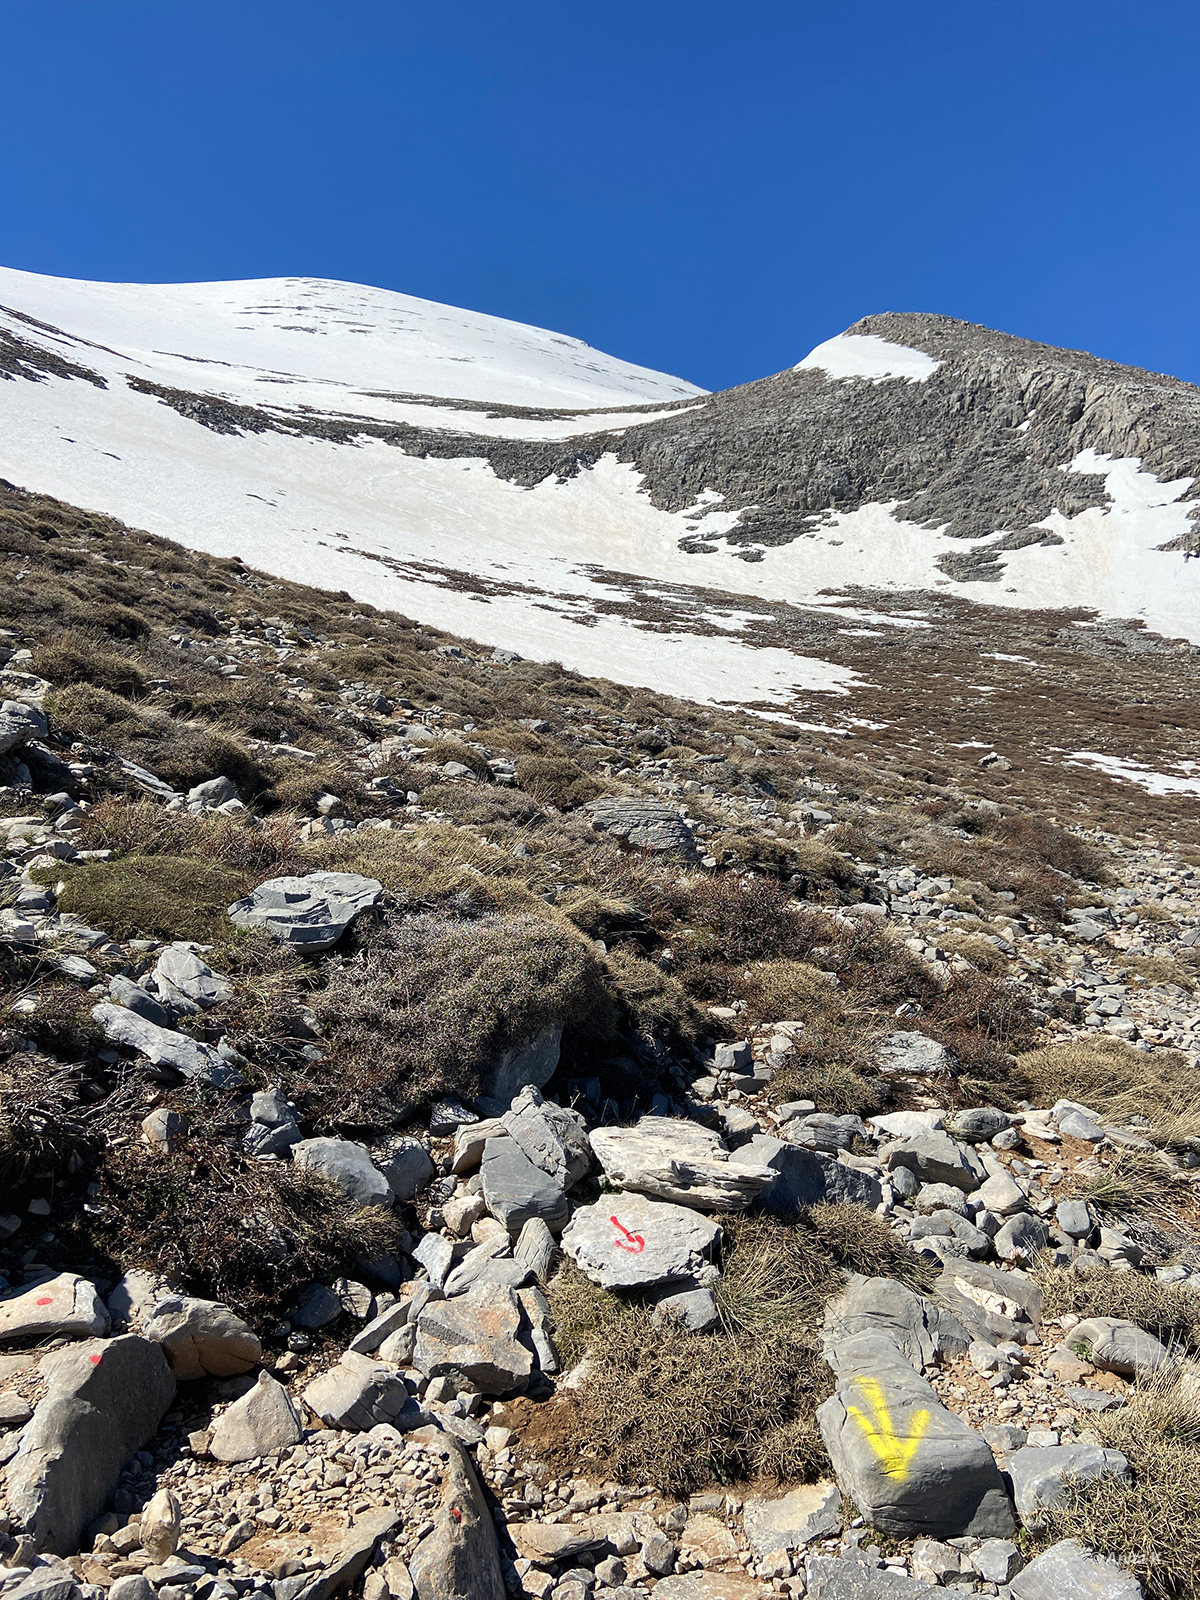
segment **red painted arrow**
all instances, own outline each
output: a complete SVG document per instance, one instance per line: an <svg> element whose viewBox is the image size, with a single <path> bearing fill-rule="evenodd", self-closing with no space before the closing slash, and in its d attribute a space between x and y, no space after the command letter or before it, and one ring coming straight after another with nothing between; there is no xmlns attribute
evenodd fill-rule
<svg viewBox="0 0 1200 1600"><path fill-rule="evenodd" d="M623 1241L619 1239L614 1242L616 1248L634 1253L641 1253L645 1247L645 1241L643 1237L632 1233L621 1224L615 1215L609 1218L625 1237Z"/></svg>

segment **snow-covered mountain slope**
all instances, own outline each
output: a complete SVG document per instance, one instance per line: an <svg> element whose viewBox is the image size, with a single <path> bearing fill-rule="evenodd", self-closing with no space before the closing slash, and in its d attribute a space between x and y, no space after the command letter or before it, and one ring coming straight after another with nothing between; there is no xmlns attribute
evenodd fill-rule
<svg viewBox="0 0 1200 1600"><path fill-rule="evenodd" d="M1200 488L1200 391L1184 383L931 315L874 316L822 344L792 370L714 396L537 330L370 289L304 280L158 287L75 283L0 272L0 430L0 476L215 553L363 598L493 645L694 698L803 710L810 694L843 693L861 681L856 664L795 648L816 615L883 632L926 627L921 594L1026 610L1078 607L1200 641L1200 563L1193 562Z"/></svg>

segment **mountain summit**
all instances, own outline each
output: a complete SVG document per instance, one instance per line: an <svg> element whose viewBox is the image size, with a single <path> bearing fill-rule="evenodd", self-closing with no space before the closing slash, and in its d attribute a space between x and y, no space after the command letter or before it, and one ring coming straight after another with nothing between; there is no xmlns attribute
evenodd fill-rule
<svg viewBox="0 0 1200 1600"><path fill-rule="evenodd" d="M1200 475L1200 391L1180 381L921 312L867 316L784 372L713 395L548 332L373 289L309 279L163 287L80 283L8 271L0 282L0 472L18 484L103 510L197 548L349 593L498 646L687 696L797 709L797 695L846 693L862 675L857 664L794 648L817 614L888 628L913 624L914 595L1031 612L1065 607L1200 641L1195 481Z"/></svg>

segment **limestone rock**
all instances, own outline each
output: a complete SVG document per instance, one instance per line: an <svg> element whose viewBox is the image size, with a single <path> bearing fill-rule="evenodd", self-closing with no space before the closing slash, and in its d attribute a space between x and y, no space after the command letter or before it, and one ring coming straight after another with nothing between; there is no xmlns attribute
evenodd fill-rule
<svg viewBox="0 0 1200 1600"><path fill-rule="evenodd" d="M315 1170L327 1178L350 1199L361 1205L391 1205L395 1196L386 1176L374 1165L367 1147L353 1141L322 1137L302 1140L292 1146L292 1159L300 1166Z"/></svg>
<svg viewBox="0 0 1200 1600"><path fill-rule="evenodd" d="M887 1035L878 1042L875 1052L875 1063L877 1070L886 1076L944 1076L950 1074L954 1060L946 1047L924 1034L910 1031L898 1031Z"/></svg>
<svg viewBox="0 0 1200 1600"><path fill-rule="evenodd" d="M382 884L376 880L351 873L319 872L300 877L288 876L265 881L248 896L230 905L228 914L236 926L264 928L280 941L305 950L321 950L337 942L356 915L375 904L382 892Z"/></svg>
<svg viewBox="0 0 1200 1600"><path fill-rule="evenodd" d="M1064 1345L1073 1352L1084 1355L1096 1368L1129 1377L1146 1377L1169 1363L1170 1353L1159 1340L1129 1320L1106 1317L1093 1317L1076 1324L1064 1338Z"/></svg>
<svg viewBox="0 0 1200 1600"><path fill-rule="evenodd" d="M852 1202L874 1209L883 1201L882 1186L876 1178L827 1155L759 1133L730 1154L730 1164L770 1168L775 1174L774 1181L759 1194L759 1202L768 1210L780 1215L793 1215L800 1206L821 1203Z"/></svg>
<svg viewBox="0 0 1200 1600"><path fill-rule="evenodd" d="M698 852L692 831L675 808L666 803L646 799L640 796L605 796L588 803L583 809L595 830L610 835L633 847L654 854L672 855L688 861L696 859Z"/></svg>
<svg viewBox="0 0 1200 1600"><path fill-rule="evenodd" d="M48 728L45 716L40 710L13 700L4 700L0 705L0 757L19 749L32 739L43 739L47 736Z"/></svg>
<svg viewBox="0 0 1200 1600"><path fill-rule="evenodd" d="M595 1129L591 1145L608 1178L623 1189L677 1202L703 1211L744 1210L775 1183L777 1173L766 1165L733 1160L717 1135L697 1122L644 1115L634 1127Z"/></svg>
<svg viewBox="0 0 1200 1600"><path fill-rule="evenodd" d="M771 1498L757 1496L749 1498L743 1504L743 1519L747 1539L754 1554L760 1559L775 1550L797 1551L815 1540L838 1536L843 1520L841 1496L835 1483L824 1481L801 1487Z"/></svg>
<svg viewBox="0 0 1200 1600"><path fill-rule="evenodd" d="M1127 1458L1120 1451L1082 1443L1047 1447L1025 1446L1014 1452L1008 1464L1017 1509L1023 1523L1037 1527L1042 1511L1059 1504L1064 1497L1068 1483L1088 1481L1109 1473L1122 1477L1128 1476L1129 1466Z"/></svg>
<svg viewBox="0 0 1200 1600"><path fill-rule="evenodd" d="M810 1556L806 1568L809 1600L927 1600L932 1591L927 1584L895 1571L883 1570L851 1554L843 1556Z"/></svg>
<svg viewBox="0 0 1200 1600"><path fill-rule="evenodd" d="M384 1147L373 1152L374 1163L383 1175L397 1200L403 1203L409 1202L425 1189L437 1172L425 1146L418 1138L402 1137L391 1141Z"/></svg>
<svg viewBox="0 0 1200 1600"><path fill-rule="evenodd" d="M161 1564L174 1554L179 1544L182 1518L179 1502L169 1488L163 1487L157 1491L143 1509L139 1521L139 1535L142 1546L157 1564Z"/></svg>
<svg viewBox="0 0 1200 1600"><path fill-rule="evenodd" d="M104 1001L92 1008L92 1017L100 1025L108 1040L139 1052L155 1066L167 1067L184 1077L217 1088L239 1087L243 1081L239 1072L222 1058L217 1049L173 1030L157 1026L132 1010Z"/></svg>
<svg viewBox="0 0 1200 1600"><path fill-rule="evenodd" d="M541 1089L550 1081L558 1067L563 1027L560 1022L550 1022L537 1035L519 1046L503 1051L481 1074L481 1094L507 1106L522 1088L531 1085Z"/></svg>
<svg viewBox="0 0 1200 1600"><path fill-rule="evenodd" d="M185 944L174 943L161 953L152 971L157 992L168 1005L180 997L205 1010L232 997L233 987L228 979L215 973L212 968Z"/></svg>
<svg viewBox="0 0 1200 1600"><path fill-rule="evenodd" d="M84 1530L100 1512L117 1483L123 1463L152 1437L175 1395L175 1382L159 1346L136 1335L125 1335L108 1341L93 1340L49 1354L41 1365L48 1387L21 1439L21 1446L6 1468L9 1505L39 1550L70 1554L78 1550Z"/></svg>
<svg viewBox="0 0 1200 1600"><path fill-rule="evenodd" d="M818 1408L817 1419L840 1486L872 1526L901 1537L1009 1536L1015 1527L1011 1506L992 1452L986 1441L940 1403L932 1387L907 1363L897 1349L889 1360L879 1341L860 1370L840 1376L835 1394Z"/></svg>
<svg viewBox="0 0 1200 1600"><path fill-rule="evenodd" d="M39 1284L8 1293L0 1301L0 1345L42 1341L57 1336L85 1339L108 1333L110 1323L109 1315L92 1282L75 1274L64 1273Z"/></svg>
<svg viewBox="0 0 1200 1600"><path fill-rule="evenodd" d="M566 1190L586 1175L590 1165L591 1150L584 1120L579 1114L544 1100L539 1088L529 1084L518 1094L501 1120L503 1127L532 1163Z"/></svg>
<svg viewBox="0 0 1200 1600"><path fill-rule="evenodd" d="M638 1195L605 1196L598 1203L577 1209L561 1240L564 1253L595 1283L605 1288L635 1287L696 1278L721 1235L721 1228L709 1217L686 1207L654 1201Z"/></svg>
<svg viewBox="0 0 1200 1600"><path fill-rule="evenodd" d="M481 1169L484 1199L491 1214L516 1238L530 1218L541 1218L553 1234L561 1231L571 1211L561 1183L537 1167L514 1140L506 1136L489 1139L485 1146Z"/></svg>
<svg viewBox="0 0 1200 1600"><path fill-rule="evenodd" d="M865 1334L881 1334L890 1339L917 1372L934 1363L939 1357L965 1354L970 1344L970 1334L955 1317L895 1279L858 1277L853 1278L841 1295L828 1303L822 1332L828 1359L839 1375L843 1369L836 1353L839 1344Z"/></svg>
<svg viewBox="0 0 1200 1600"><path fill-rule="evenodd" d="M422 1540L409 1564L417 1600L507 1600L495 1530L473 1469L464 1451L454 1440L447 1440L449 1455L433 1531Z"/></svg>
<svg viewBox="0 0 1200 1600"><path fill-rule="evenodd" d="M1140 1583L1113 1563L1098 1556L1074 1540L1063 1540L1051 1546L1012 1579L1009 1593L1013 1600L1143 1600L1143 1590Z"/></svg>
<svg viewBox="0 0 1200 1600"><path fill-rule="evenodd" d="M368 1564L378 1545L395 1527L400 1518L394 1510L379 1509L355 1517L345 1542L332 1560L301 1592L297 1600L328 1600L336 1593L354 1586Z"/></svg>
<svg viewBox="0 0 1200 1600"><path fill-rule="evenodd" d="M529 1267L537 1281L544 1283L549 1282L558 1254L558 1248L553 1236L543 1220L539 1218L532 1218L524 1224L513 1250L514 1258Z"/></svg>
<svg viewBox="0 0 1200 1600"><path fill-rule="evenodd" d="M235 1462L268 1456L283 1448L300 1442L303 1436L303 1424L299 1413L284 1386L266 1372L261 1372L255 1386L228 1408L218 1419L212 1429L210 1452L217 1460Z"/></svg>
<svg viewBox="0 0 1200 1600"><path fill-rule="evenodd" d="M483 1394L500 1395L525 1389L533 1369L532 1349L518 1337L522 1328L522 1311L514 1291L504 1285L480 1284L454 1299L429 1302L418 1317L414 1364L426 1378L461 1373Z"/></svg>
<svg viewBox="0 0 1200 1600"><path fill-rule="evenodd" d="M259 1339L244 1321L226 1306L218 1302L182 1296L172 1296L159 1301L144 1327L145 1337L161 1345L177 1381L191 1381L205 1376L228 1377L248 1372L261 1359L262 1349Z"/></svg>
<svg viewBox="0 0 1200 1600"><path fill-rule="evenodd" d="M402 1379L385 1365L359 1353L345 1352L338 1363L312 1381L303 1392L304 1403L330 1427L367 1431L381 1423L388 1423L402 1431L421 1425L427 1417L412 1399Z"/></svg>
<svg viewBox="0 0 1200 1600"><path fill-rule="evenodd" d="M891 1143L881 1153L884 1164L890 1169L905 1167L926 1183L947 1183L969 1193L978 1189L988 1176L987 1170L973 1148L951 1137L947 1132L931 1131Z"/></svg>

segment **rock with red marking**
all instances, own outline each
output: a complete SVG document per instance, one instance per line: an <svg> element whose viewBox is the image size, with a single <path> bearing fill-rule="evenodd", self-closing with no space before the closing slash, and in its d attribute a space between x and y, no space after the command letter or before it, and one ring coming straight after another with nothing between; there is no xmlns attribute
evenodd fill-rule
<svg viewBox="0 0 1200 1600"><path fill-rule="evenodd" d="M434 1518L434 1529L422 1540L410 1562L411 1577L417 1600L507 1600L495 1528L468 1457L454 1440L447 1438L448 1463L443 1479L441 1502Z"/></svg>
<svg viewBox="0 0 1200 1600"><path fill-rule="evenodd" d="M93 1284L87 1279L73 1274L63 1273L38 1285L11 1293L0 1300L0 1344L32 1343L56 1336L90 1338L106 1334L110 1326L109 1316Z"/></svg>
<svg viewBox="0 0 1200 1600"><path fill-rule="evenodd" d="M154 1435L175 1394L175 1384L160 1346L134 1334L106 1341L92 1340L49 1354L40 1367L48 1382L47 1391L22 1435L21 1446L6 1468L9 1511L40 1550L68 1554L78 1551L85 1528L99 1515L118 1482L122 1465Z"/></svg>
<svg viewBox="0 0 1200 1600"><path fill-rule="evenodd" d="M640 1287L675 1281L694 1280L706 1265L706 1258L721 1236L721 1227L711 1218L684 1206L654 1201L636 1193L604 1196L600 1202L577 1210L562 1237L562 1249L593 1282L605 1288Z"/></svg>

